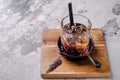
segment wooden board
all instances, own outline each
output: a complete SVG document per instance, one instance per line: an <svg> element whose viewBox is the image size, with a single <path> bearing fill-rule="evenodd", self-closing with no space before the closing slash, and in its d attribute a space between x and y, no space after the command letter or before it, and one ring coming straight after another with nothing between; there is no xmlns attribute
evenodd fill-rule
<svg viewBox="0 0 120 80"><path fill-rule="evenodd" d="M91 30L91 34L95 44L95 47L92 53L93 58L94 57L102 63L102 67L100 68L93 67L95 66L86 58L86 59L74 62L68 60L63 57L62 58L62 64L57 68L53 71L49 73L46 73L47 69L48 71L49 65L50 65L60 56L57 46L57 41L60 35L60 30L58 29L47 29L43 31L42 40L42 48L41 65L41 77L44 78L97 78L110 77L110 68L109 64L106 50L103 36L101 29L94 28Z"/></svg>

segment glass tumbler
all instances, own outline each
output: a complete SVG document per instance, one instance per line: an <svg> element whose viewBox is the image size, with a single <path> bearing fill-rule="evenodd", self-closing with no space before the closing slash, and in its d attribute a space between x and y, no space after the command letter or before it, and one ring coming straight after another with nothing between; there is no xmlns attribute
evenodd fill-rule
<svg viewBox="0 0 120 80"><path fill-rule="evenodd" d="M61 29L62 27L61 32L61 41L63 46L66 53L70 55L76 56L80 55L78 56L83 56L87 54L88 47L89 45L89 41L91 38L90 32L92 24L91 24L90 20L86 17L82 15L74 14L73 15L74 25L72 26L70 26L70 22L69 15L63 18L61 22Z"/></svg>

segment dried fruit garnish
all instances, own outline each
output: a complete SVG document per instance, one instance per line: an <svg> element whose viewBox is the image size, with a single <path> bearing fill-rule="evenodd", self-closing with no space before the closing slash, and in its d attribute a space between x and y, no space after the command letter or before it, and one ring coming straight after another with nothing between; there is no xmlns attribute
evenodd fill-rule
<svg viewBox="0 0 120 80"><path fill-rule="evenodd" d="M60 56L58 59L54 61L54 63L50 65L48 70L45 72L48 73L54 70L60 65L62 64L62 61Z"/></svg>

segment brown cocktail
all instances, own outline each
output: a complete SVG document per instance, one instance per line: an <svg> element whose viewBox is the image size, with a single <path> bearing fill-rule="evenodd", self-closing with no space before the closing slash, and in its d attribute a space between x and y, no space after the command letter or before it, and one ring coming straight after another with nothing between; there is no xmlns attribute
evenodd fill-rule
<svg viewBox="0 0 120 80"><path fill-rule="evenodd" d="M62 31L61 36L61 41L63 45L63 47L65 51L68 55L79 56L83 56L87 54L89 43L89 41L91 38L90 34L91 24L88 18L85 17L85 16L74 14L73 17L74 15L73 19L74 17L74 24L75 25L71 26L70 27L69 18L67 15L64 19L63 17L61 24L62 29L61 33Z"/></svg>

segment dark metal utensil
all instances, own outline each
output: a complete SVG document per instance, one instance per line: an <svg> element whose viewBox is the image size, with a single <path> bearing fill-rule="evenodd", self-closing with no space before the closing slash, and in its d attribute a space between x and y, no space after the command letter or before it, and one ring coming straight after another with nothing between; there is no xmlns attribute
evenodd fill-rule
<svg viewBox="0 0 120 80"><path fill-rule="evenodd" d="M100 68L101 67L101 63L97 60L94 58L92 58L88 53L87 55L88 59L93 63L96 68Z"/></svg>

